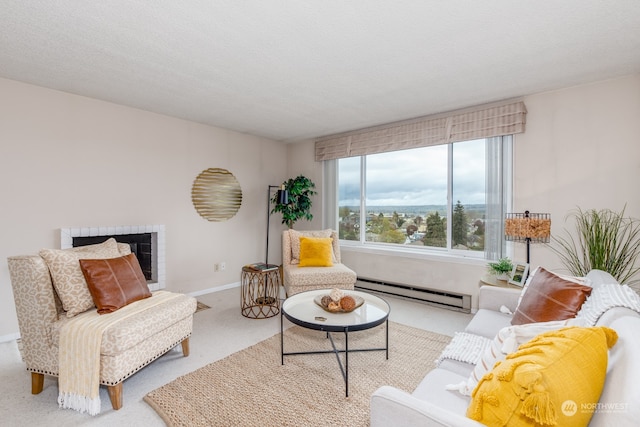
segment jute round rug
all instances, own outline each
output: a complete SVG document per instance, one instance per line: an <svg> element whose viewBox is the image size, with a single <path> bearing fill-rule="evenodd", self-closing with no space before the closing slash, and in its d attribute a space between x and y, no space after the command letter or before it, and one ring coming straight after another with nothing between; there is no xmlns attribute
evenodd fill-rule
<svg viewBox="0 0 640 427"><path fill-rule="evenodd" d="M385 360L385 351L349 353L349 397L345 397L345 384L334 354L304 355L285 356L284 365L281 364L279 333L259 343L199 369L149 393L144 400L153 407L169 426L369 426L369 400L372 393L381 385L391 385L409 392L413 391L424 375L435 367L434 362L451 339L450 337L390 322L389 327L389 359ZM285 352L312 351L332 348L325 333L295 326L284 331ZM349 333L349 349L384 347L386 325L382 325L372 330ZM338 348L344 348L344 334L336 332L333 336Z"/></svg>

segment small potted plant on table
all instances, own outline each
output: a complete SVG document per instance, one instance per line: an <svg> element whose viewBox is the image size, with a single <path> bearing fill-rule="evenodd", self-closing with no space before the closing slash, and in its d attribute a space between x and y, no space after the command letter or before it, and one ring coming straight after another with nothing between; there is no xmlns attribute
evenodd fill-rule
<svg viewBox="0 0 640 427"><path fill-rule="evenodd" d="M505 281L509 279L509 275L513 269L513 263L508 257L500 258L497 262L489 262L488 267L490 272L495 275L497 280L501 280Z"/></svg>

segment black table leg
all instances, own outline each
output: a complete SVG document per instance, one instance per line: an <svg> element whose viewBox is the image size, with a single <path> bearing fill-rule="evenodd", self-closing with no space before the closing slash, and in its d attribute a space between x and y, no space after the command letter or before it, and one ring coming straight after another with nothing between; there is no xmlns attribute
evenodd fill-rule
<svg viewBox="0 0 640 427"><path fill-rule="evenodd" d="M280 332L281 350L281 364L284 365L284 358L283 339L283 315L281 311L281 318L280 327L281 331Z"/></svg>
<svg viewBox="0 0 640 427"><path fill-rule="evenodd" d="M345 331L345 396L347 397L349 396L348 379L348 360L349 356L348 337L348 328L346 328Z"/></svg>

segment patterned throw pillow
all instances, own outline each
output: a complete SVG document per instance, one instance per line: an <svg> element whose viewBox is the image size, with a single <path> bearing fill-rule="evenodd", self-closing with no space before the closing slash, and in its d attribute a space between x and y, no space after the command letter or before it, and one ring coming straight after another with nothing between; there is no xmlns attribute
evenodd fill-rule
<svg viewBox="0 0 640 427"><path fill-rule="evenodd" d="M507 356L504 361L497 363L491 372L484 376L472 394L471 403L467 410L467 416L486 425L532 426L545 425L568 426L587 426L592 416L604 385L608 361L608 350L617 342L617 333L612 329L604 327L587 328L581 327L569 327L542 334L520 347L518 351Z"/></svg>
<svg viewBox="0 0 640 427"><path fill-rule="evenodd" d="M518 347L534 338L539 334L560 329L569 326L585 326L580 322L573 319L565 320L525 324L502 328L491 343L486 349L466 382L448 389L458 390L461 394L470 396L472 392L484 375L491 371L497 362L505 359L506 356L517 351Z"/></svg>
<svg viewBox="0 0 640 427"><path fill-rule="evenodd" d="M103 259L121 257L116 240L111 238L103 243L59 250L55 249L43 249L38 253L45 261L49 269L55 289L61 301L67 317L72 317L94 307L94 302L80 267L79 259Z"/></svg>

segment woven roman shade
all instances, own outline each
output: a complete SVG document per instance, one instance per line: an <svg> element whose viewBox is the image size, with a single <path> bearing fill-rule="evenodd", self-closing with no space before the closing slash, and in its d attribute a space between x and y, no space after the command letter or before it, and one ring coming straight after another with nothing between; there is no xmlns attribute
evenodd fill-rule
<svg viewBox="0 0 640 427"><path fill-rule="evenodd" d="M372 127L324 137L317 140L315 144L315 160L321 161L422 147L476 139L523 133L525 129L526 117L526 107L522 101L506 101L437 115L429 116Z"/></svg>

